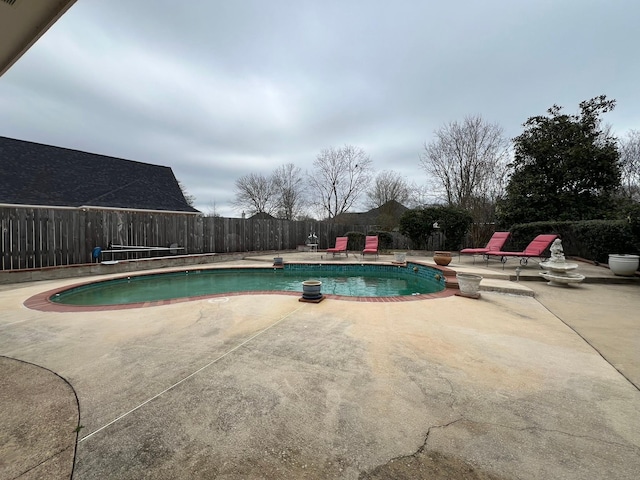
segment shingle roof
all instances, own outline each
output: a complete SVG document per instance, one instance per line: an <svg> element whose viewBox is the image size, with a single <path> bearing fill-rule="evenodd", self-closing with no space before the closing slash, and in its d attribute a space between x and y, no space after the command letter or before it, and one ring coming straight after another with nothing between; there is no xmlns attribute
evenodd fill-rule
<svg viewBox="0 0 640 480"><path fill-rule="evenodd" d="M159 210L198 213L186 201L171 168L20 140L0 136L0 203L9 204L81 207L85 206L130 209Z"/></svg>
<svg viewBox="0 0 640 480"><path fill-rule="evenodd" d="M399 220L400 216L409 209L395 200L391 200L380 207L375 208L366 212L359 213L351 212L343 213L334 217L334 222L340 224L363 225L374 225L379 222L381 215L389 215Z"/></svg>

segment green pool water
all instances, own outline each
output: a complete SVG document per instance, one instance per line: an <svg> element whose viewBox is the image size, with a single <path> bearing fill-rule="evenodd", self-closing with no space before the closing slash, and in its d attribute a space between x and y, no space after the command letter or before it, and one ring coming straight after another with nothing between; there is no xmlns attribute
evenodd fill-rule
<svg viewBox="0 0 640 480"><path fill-rule="evenodd" d="M423 266L410 268L363 266L355 265L340 269L302 268L297 264L295 269L211 269L126 277L72 288L51 296L53 302L71 305L117 305L237 292L266 291L287 291L302 292L302 282L311 279L322 281L322 293L342 296L375 297L401 296L434 293L444 289L444 281L435 270Z"/></svg>

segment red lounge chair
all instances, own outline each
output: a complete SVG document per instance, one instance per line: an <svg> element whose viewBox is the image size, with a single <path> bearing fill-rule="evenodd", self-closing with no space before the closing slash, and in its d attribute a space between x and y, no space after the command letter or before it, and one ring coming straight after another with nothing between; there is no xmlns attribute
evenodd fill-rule
<svg viewBox="0 0 640 480"><path fill-rule="evenodd" d="M332 253L334 257L338 254L344 253L347 258L348 256L347 249L348 237L336 237L335 247L326 249L326 253Z"/></svg>
<svg viewBox="0 0 640 480"><path fill-rule="evenodd" d="M366 236L365 243L365 247L362 253L363 259L366 254L374 254L378 259L378 236Z"/></svg>
<svg viewBox="0 0 640 480"><path fill-rule="evenodd" d="M479 248L467 248L460 250L459 255L465 254L474 256L474 264L475 262L475 255L479 255L482 254L487 261L488 259L488 252L496 251L500 251L506 242L510 235L510 232L495 232L492 236L485 247Z"/></svg>
<svg viewBox="0 0 640 480"><path fill-rule="evenodd" d="M544 235L539 235L533 239L529 245L521 252L513 252L497 251L487 252L487 255L501 257L501 261L503 264L503 269L508 257L520 257L520 265L526 265L529 258L535 257L542 258L542 256L545 251L558 236L555 234L542 234Z"/></svg>

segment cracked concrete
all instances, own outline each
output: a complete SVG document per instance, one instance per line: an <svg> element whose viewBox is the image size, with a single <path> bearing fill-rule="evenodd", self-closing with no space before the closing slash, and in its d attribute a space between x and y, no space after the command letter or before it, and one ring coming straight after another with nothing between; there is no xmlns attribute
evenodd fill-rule
<svg viewBox="0 0 640 480"><path fill-rule="evenodd" d="M376 304L327 300L317 305L299 303L296 297L273 295L238 296L212 302L207 300L133 310L84 313L50 313L25 309L21 303L30 296L65 281L23 284L17 289L0 288L0 354L46 366L69 381L79 396L81 424L74 478L160 478L397 479L435 478L502 479L593 478L635 479L640 468L640 392L616 367L632 378L638 353L616 351L602 331L615 331L616 316L598 310L598 319L606 318L606 330L575 305L590 303L595 285L581 289L540 291L547 305L534 298L485 292L479 301L457 297L409 302ZM5 465L0 467L0 478L14 478ZM571 309L562 307L560 295L570 298ZM605 301L614 301L617 290L612 286ZM623 305L631 311L633 300L624 295ZM585 327L589 344L575 332ZM625 316L620 325L634 325Z"/></svg>

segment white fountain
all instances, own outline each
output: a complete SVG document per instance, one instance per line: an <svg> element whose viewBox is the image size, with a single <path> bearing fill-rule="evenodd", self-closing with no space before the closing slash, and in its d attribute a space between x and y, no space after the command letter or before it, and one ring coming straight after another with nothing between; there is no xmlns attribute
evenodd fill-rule
<svg viewBox="0 0 640 480"><path fill-rule="evenodd" d="M574 283L578 283L584 280L584 275L571 272L579 267L574 263L567 263L564 256L562 244L560 239L555 239L550 248L551 254L550 260L540 263L541 268L545 270L539 274L549 281L548 285L562 286Z"/></svg>

